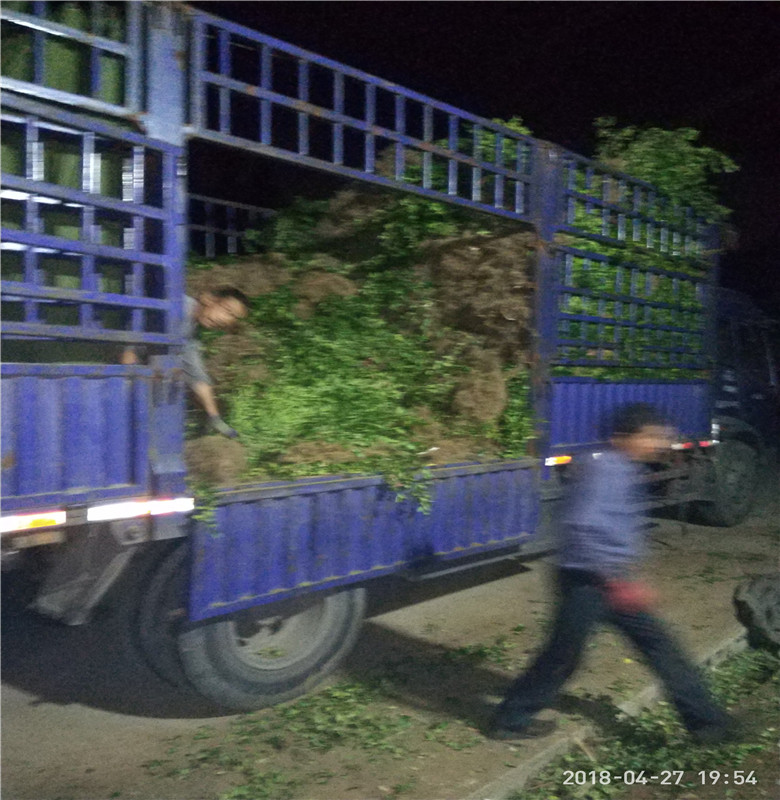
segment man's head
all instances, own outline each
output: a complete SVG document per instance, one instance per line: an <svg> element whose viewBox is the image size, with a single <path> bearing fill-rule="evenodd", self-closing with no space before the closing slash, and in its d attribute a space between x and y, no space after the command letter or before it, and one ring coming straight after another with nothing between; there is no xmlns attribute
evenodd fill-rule
<svg viewBox="0 0 780 800"><path fill-rule="evenodd" d="M201 293L198 298L198 307L196 313L197 322L206 329L228 329L247 316L249 304L248 298L240 290L230 287L222 287Z"/></svg>
<svg viewBox="0 0 780 800"><path fill-rule="evenodd" d="M633 460L642 461L652 460L660 454L669 450L673 439L673 429L665 418L651 405L644 403L633 403L619 407L612 417L611 436L612 445Z"/></svg>

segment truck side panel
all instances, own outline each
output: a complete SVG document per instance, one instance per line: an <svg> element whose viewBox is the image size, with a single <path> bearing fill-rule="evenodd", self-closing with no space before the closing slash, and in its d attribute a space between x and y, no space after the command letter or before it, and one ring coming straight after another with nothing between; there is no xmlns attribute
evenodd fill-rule
<svg viewBox="0 0 780 800"><path fill-rule="evenodd" d="M551 389L550 445L553 450L562 449L568 450L586 448L602 443L605 437L603 427L612 409L629 402L644 402L652 404L667 416L681 436L692 438L708 438L710 433L709 397L710 387L704 380L676 383L660 381L654 382L637 381L609 383L586 378L559 378L554 378Z"/></svg>
<svg viewBox="0 0 780 800"><path fill-rule="evenodd" d="M11 511L74 503L147 492L149 488L148 427L137 422L148 417L150 371L114 366L4 364L2 368L3 392L2 447L4 510Z"/></svg>
<svg viewBox="0 0 780 800"><path fill-rule="evenodd" d="M434 571L449 559L510 547L530 537L538 512L536 482L538 474L530 460L434 469L430 483L432 501L430 513L422 513L413 500L400 501L380 478L346 478L261 486L225 494L216 510L213 524L203 521L196 525L193 535L193 579L190 589L190 618L196 620L221 615L292 595L305 589L322 589L404 570Z"/></svg>

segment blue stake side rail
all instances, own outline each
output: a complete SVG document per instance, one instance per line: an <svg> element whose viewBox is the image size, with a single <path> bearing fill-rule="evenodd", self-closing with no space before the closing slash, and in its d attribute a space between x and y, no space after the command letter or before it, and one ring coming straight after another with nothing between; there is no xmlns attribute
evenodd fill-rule
<svg viewBox="0 0 780 800"><path fill-rule="evenodd" d="M520 220L530 220L533 165L537 141L501 125L268 36L196 10L192 14L190 90L192 133L197 137L327 171Z"/></svg>
<svg viewBox="0 0 780 800"><path fill-rule="evenodd" d="M30 69L4 67L0 88L100 112L145 128L151 135L181 145L183 133L308 166L521 220L529 220L535 140L509 128L260 33L179 4L174 10L161 3L119 3L121 41L97 35L105 9L97 0L88 2L90 12L77 28L56 18L61 4L36 1L25 14L3 7L4 37L29 36ZM45 44L52 39L71 42L81 50L86 77L80 81L59 80ZM99 98L105 87L100 66L106 52L123 61L122 103L107 103ZM383 168L377 159L385 147L393 156ZM189 66L182 65L183 53L189 52Z"/></svg>
<svg viewBox="0 0 780 800"><path fill-rule="evenodd" d="M15 50L14 54L4 53L3 89L30 95L42 100L72 104L76 98L80 108L108 115L128 117L142 111L142 45L144 37L142 25L143 4L136 2L106 4L92 0L86 5L36 1L27 3L4 2L1 15L5 25L3 33L7 45ZM75 81L61 60L62 52L55 47L60 43L67 43L72 61L82 67L81 73ZM108 84L107 73L110 69L119 76L115 87ZM22 12L14 7L29 9Z"/></svg>
<svg viewBox="0 0 780 800"><path fill-rule="evenodd" d="M690 209L672 204L651 185L576 155L563 151L562 208L557 209L558 220L552 230L555 248L552 292L558 301L554 319L557 348L551 359L554 364L576 366L627 366L666 370L675 369L702 370L711 367L714 351L707 325L713 301L714 255L718 248L714 229Z"/></svg>
<svg viewBox="0 0 780 800"><path fill-rule="evenodd" d="M509 548L530 538L536 526L536 460L528 459L490 464L436 468L431 470L432 509L428 515L420 512L415 501L396 502L396 496L379 477L331 477L245 487L220 494L213 526L199 522L193 535L193 578L190 589L190 617L195 620L224 614L284 598L304 591L321 590L401 571L423 572L451 559Z"/></svg>
<svg viewBox="0 0 780 800"><path fill-rule="evenodd" d="M4 279L2 283L3 305L2 335L37 336L134 344L179 345L184 284L176 191L176 166L180 149L8 93L3 96L3 134L18 140L21 157L14 173L5 170L2 175ZM118 181L108 180L112 171L118 172ZM72 160L62 158L63 144Z"/></svg>

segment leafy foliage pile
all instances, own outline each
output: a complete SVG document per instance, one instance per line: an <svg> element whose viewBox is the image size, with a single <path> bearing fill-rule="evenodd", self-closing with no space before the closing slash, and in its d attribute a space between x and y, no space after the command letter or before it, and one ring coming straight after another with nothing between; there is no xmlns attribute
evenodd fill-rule
<svg viewBox="0 0 780 800"><path fill-rule="evenodd" d="M596 120L597 140L596 159L631 176L660 188L674 205L690 206L709 223L723 222L730 214L730 210L717 202L714 180L720 175L738 171L738 165L725 154L699 143L700 132L689 127L671 130L654 127L641 129L635 126L617 128L615 118L603 117Z"/></svg>
<svg viewBox="0 0 780 800"><path fill-rule="evenodd" d="M257 255L230 264L192 263L189 293L228 283L240 287L251 297L250 318L242 331L232 334L205 334L207 364L230 423L237 429L249 455L250 477L290 477L338 472L382 471L396 487L412 485L411 475L429 464L522 456L531 433L526 365L530 326L531 235L517 226L416 197L348 188L326 201L298 200L256 234ZM460 285L462 274L479 271L479 285ZM513 314L507 314L507 296L516 285Z"/></svg>

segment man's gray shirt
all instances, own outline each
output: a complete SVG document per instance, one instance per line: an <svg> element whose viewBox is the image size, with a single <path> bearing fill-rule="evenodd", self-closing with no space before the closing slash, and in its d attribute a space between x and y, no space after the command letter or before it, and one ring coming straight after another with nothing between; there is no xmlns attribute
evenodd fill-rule
<svg viewBox="0 0 780 800"><path fill-rule="evenodd" d="M644 544L639 514L634 504L641 498L640 471L637 465L619 452L609 451L585 464L580 478L572 488L563 522L558 562L561 567L586 570L600 575L606 579L617 579L628 576L643 554Z"/></svg>

